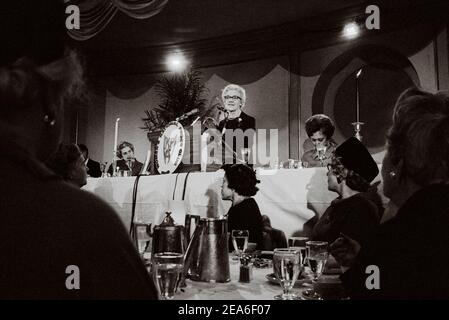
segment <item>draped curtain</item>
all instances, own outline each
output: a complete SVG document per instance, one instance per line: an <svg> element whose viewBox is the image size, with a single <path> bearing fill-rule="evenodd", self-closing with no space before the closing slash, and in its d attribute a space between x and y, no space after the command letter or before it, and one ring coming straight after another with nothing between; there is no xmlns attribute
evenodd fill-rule
<svg viewBox="0 0 449 320"><path fill-rule="evenodd" d="M168 0L71 0L66 1L66 5L77 5L80 10L80 30L73 29L68 31L68 34L74 39L80 41L88 40L103 30L113 18L119 10L129 16L136 19L145 19L153 16L159 13L165 6L168 2Z"/></svg>

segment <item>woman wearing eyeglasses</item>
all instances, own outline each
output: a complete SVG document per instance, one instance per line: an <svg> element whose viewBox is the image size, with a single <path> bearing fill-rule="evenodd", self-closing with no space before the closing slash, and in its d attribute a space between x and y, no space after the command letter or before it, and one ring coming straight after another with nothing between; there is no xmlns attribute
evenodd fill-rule
<svg viewBox="0 0 449 320"><path fill-rule="evenodd" d="M240 86L233 84L229 84L222 90L222 99L224 103L225 111L225 118L221 121L218 128L222 134L224 139L229 149L230 147L234 153L232 158L231 163L236 163L236 158L242 161L237 161L242 163L245 159L242 158L242 148L251 148L253 142L247 137L251 135L247 130L251 129L255 131L256 127L255 118L248 115L242 111L246 102L246 94L245 89ZM243 146L237 146L236 133L233 131L240 128L244 133ZM234 134L236 136L226 139L226 135L231 135ZM230 162L229 157L225 157L225 163ZM224 151L230 153L230 149ZM232 146L229 145L232 141Z"/></svg>
<svg viewBox="0 0 449 320"><path fill-rule="evenodd" d="M370 184L379 172L377 165L366 148L360 141L353 137L351 137L339 146L336 149L331 161L328 165L328 189L339 194L339 197L332 202L315 226L312 232L312 238L315 240L326 241L331 243L337 239L342 233L360 242L362 242L373 233L378 224L383 210L381 198Z"/></svg>

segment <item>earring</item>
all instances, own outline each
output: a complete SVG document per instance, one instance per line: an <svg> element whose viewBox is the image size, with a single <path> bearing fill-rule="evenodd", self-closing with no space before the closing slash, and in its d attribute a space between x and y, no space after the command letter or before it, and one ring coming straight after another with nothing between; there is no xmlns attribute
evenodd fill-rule
<svg viewBox="0 0 449 320"><path fill-rule="evenodd" d="M49 115L45 115L43 121L49 125L50 126L54 126L56 122L55 119L50 119Z"/></svg>
<svg viewBox="0 0 449 320"><path fill-rule="evenodd" d="M394 171L390 171L389 174L390 177L394 179L396 177L396 173Z"/></svg>

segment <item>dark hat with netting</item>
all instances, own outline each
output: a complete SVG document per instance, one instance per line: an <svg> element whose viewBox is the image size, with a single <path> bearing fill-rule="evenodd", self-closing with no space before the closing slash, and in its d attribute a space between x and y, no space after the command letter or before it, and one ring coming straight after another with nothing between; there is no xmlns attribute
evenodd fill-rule
<svg viewBox="0 0 449 320"><path fill-rule="evenodd" d="M335 154L343 165L346 168L353 171L365 179L370 182L378 175L379 171L378 167L376 163L367 149L356 137L351 137L336 148Z"/></svg>

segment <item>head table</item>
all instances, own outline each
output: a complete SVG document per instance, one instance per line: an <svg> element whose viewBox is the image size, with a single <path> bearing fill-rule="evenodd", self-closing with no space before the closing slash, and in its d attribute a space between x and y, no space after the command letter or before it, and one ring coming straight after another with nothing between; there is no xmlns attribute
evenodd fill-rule
<svg viewBox="0 0 449 320"><path fill-rule="evenodd" d="M176 223L184 224L185 213L195 214L204 217L214 217L226 214L230 207L230 202L221 200L221 187L224 171L220 170L216 172L199 172L159 175L145 176L140 177L136 195L135 220L154 224L161 224L165 211L171 211ZM260 208L261 213L269 217L274 228L281 229L288 236L302 234L304 223L315 216L321 216L332 200L336 198L337 194L327 190L327 168L308 168L299 169L257 170L257 176L261 182L258 185L259 191L254 197ZM123 177L119 178L89 178L87 185L83 189L94 193L105 201L116 210L126 227L130 227L131 219L132 198L136 177Z"/></svg>

